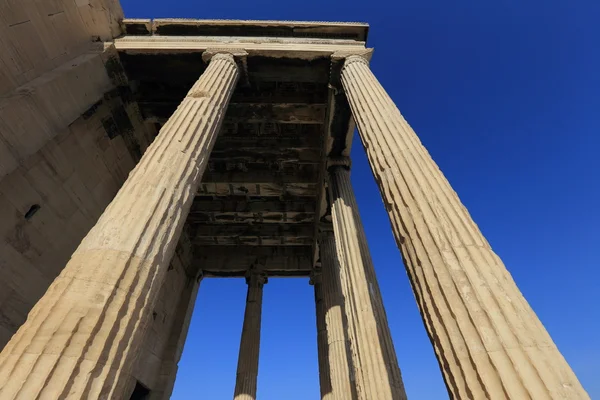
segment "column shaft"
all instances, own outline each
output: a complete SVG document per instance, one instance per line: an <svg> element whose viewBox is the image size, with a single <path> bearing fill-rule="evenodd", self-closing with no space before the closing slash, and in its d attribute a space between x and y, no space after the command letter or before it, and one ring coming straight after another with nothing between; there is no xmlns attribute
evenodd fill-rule
<svg viewBox="0 0 600 400"><path fill-rule="evenodd" d="M328 399L329 394L333 391L331 382L328 353L328 342L325 317L325 311L323 301L323 291L320 277L314 277L310 279L314 287L315 304L316 312L317 342L320 392L322 400Z"/></svg>
<svg viewBox="0 0 600 400"><path fill-rule="evenodd" d="M345 313L344 298L341 287L340 276L340 269L333 232L322 232L319 238L321 269L320 279L315 283L315 296L317 300L317 318L318 342L321 394L322 400L352 400L357 398L355 383L351 376L353 369L350 350L350 342L348 336L348 325Z"/></svg>
<svg viewBox="0 0 600 400"><path fill-rule="evenodd" d="M128 398L131 390L131 370L144 336L145 328L197 189L222 121L225 110L238 78L238 68L231 55L215 55L205 72L195 84L149 148L97 223L84 239L63 270L30 313L26 322L13 337L0 356L0 399L65 398Z"/></svg>
<svg viewBox="0 0 600 400"><path fill-rule="evenodd" d="M248 289L244 319L239 354L236 378L236 383L234 395L234 400L256 400L260 341L261 319L263 288L265 281L265 277L253 273L248 279Z"/></svg>
<svg viewBox="0 0 600 400"><path fill-rule="evenodd" d="M330 172L330 184L333 204L332 211L336 247L340 265L339 279L344 296L348 327L358 398L362 400L376 399L380 400L405 399L406 397L397 360L390 333L380 291L350 181L350 173L345 167L333 167Z"/></svg>
<svg viewBox="0 0 600 400"><path fill-rule="evenodd" d="M434 348L450 394L452 398L584 399L588 396L497 255L493 251L452 188L416 135L370 70L366 60L354 56L347 59L342 71L341 78L373 172L380 188L419 308Z"/></svg>

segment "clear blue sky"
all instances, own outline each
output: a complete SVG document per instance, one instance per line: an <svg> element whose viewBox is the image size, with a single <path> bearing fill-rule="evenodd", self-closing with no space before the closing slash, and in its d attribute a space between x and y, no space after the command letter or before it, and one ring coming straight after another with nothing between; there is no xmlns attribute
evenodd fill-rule
<svg viewBox="0 0 600 400"><path fill-rule="evenodd" d="M487 1L381 0L345 1L121 0L127 17L161 17L362 21L371 23L369 46L375 47L372 69L438 163L531 304L592 398L600 398L600 210L600 45L600 4L597 0L561 1ZM354 161L352 177L385 303L393 337L409 398L422 400L447 398L445 387L422 323L376 186L359 142L356 138L352 156ZM259 400L308 400L319 398L313 292L306 279L273 279L265 286L258 396ZM243 280L205 280L202 284L172 399L232 399L246 288Z"/></svg>

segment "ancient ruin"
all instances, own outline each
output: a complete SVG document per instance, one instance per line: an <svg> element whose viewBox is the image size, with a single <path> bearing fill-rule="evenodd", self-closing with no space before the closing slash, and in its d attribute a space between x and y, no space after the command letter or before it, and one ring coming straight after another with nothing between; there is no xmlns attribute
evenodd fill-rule
<svg viewBox="0 0 600 400"><path fill-rule="evenodd" d="M452 399L585 399L589 397L452 188L368 66L373 50L366 47L368 25L360 23L150 19L124 19L118 0L79 0L70 2L5 2L0 5L0 231L0 399L169 399L195 300L202 279L230 277L245 278L248 289L234 399L256 400L262 291L269 278L309 276L315 292L321 397L328 400L386 400L407 398L350 178L352 135L356 126L381 193L425 325Z"/></svg>

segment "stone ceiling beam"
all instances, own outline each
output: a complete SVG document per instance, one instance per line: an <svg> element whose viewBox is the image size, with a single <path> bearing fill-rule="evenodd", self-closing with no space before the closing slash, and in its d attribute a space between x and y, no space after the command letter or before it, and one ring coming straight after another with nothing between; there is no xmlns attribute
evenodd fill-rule
<svg viewBox="0 0 600 400"><path fill-rule="evenodd" d="M277 172L269 170L235 171L215 172L217 171L206 171L202 182L203 184L224 182L224 183L237 185L240 184L273 184L271 183L281 184L312 183L317 181L317 176L313 169L309 168L305 170L297 170L281 172Z"/></svg>
<svg viewBox="0 0 600 400"><path fill-rule="evenodd" d="M314 221L315 217L315 213L297 212L195 212L189 214L187 221L190 223L213 223L217 224L238 223L254 224L261 223L268 223L275 224L284 223L289 224L310 223Z"/></svg>
<svg viewBox="0 0 600 400"><path fill-rule="evenodd" d="M302 164L318 163L322 158L320 149L305 149L301 150L297 149L275 148L247 148L231 147L227 149L215 149L211 154L211 161L219 161L253 163L271 163L275 162L290 163L304 163Z"/></svg>
<svg viewBox="0 0 600 400"><path fill-rule="evenodd" d="M251 200L244 197L224 198L219 200L196 198L192 205L191 213L202 212L294 212L315 213L315 202L312 200L292 200L288 201L274 200Z"/></svg>
<svg viewBox="0 0 600 400"><path fill-rule="evenodd" d="M237 173L232 176L241 176L235 181L229 181L223 173L220 180L213 176L211 182L203 182L199 188L198 195L205 196L213 196L217 197L232 196L269 197L278 197L287 198L294 196L305 198L314 198L317 194L319 184L310 182L300 182L300 179L292 179L297 182L274 182L272 178L279 178L276 176L259 180L248 181L252 175L241 173Z"/></svg>
<svg viewBox="0 0 600 400"><path fill-rule="evenodd" d="M308 149L320 149L319 145L321 138L315 135L304 135L306 136L285 137L241 136L220 136L217 140L213 152L233 148L253 150L278 148L299 150Z"/></svg>
<svg viewBox="0 0 600 400"><path fill-rule="evenodd" d="M191 240L198 237L207 236L291 236L291 235L308 237L312 235L312 224L297 225L285 224L276 225L268 224L255 225L239 224L190 224L190 230L196 235L192 235Z"/></svg>
<svg viewBox="0 0 600 400"><path fill-rule="evenodd" d="M200 246L196 245L193 250L196 262L202 267L205 277L243 277L248 269L254 265L258 265L270 276L308 276L312 268L312 246Z"/></svg>
<svg viewBox="0 0 600 400"><path fill-rule="evenodd" d="M259 37L263 40L269 37L275 36L279 39L298 38L306 37L316 40L330 40L334 39L338 41L354 43L366 41L369 27L368 23L358 22L291 21L263 20L182 19L178 18L154 19L128 19L122 21L125 30L128 35L175 35L180 36L186 34L197 36L236 36L241 37L248 36Z"/></svg>
<svg viewBox="0 0 600 400"><path fill-rule="evenodd" d="M225 123L279 123L284 124L288 123L295 124L323 124L325 120L325 116L327 108L327 104L294 104L282 103L278 104L262 103L238 103L229 105L225 117ZM139 105L147 121L164 123L175 110L178 104L177 102L150 102L140 101Z"/></svg>

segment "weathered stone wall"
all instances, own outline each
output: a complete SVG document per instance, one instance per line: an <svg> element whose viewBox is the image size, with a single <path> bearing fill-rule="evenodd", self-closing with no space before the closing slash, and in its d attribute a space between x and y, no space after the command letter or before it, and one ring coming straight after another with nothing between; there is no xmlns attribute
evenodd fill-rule
<svg viewBox="0 0 600 400"><path fill-rule="evenodd" d="M7 0L0 3L0 349L4 346L19 326L25 321L27 314L62 268L83 237L94 224L120 187L135 164L136 155L132 145L136 138L152 137L153 126L145 125L121 89L125 84L112 48L107 48L99 41L111 39L121 33L119 23L123 17L118 0ZM141 152L149 140L138 140Z"/></svg>
<svg viewBox="0 0 600 400"><path fill-rule="evenodd" d="M112 118L111 105L119 99L106 100L91 109L43 146L34 154L24 158L14 170L0 180L0 346L2 348L19 326L24 322L28 312L41 296L66 263L72 253L112 199L135 164L120 134L110 138L105 128L106 121ZM28 212L33 212L39 205L39 210L29 217Z"/></svg>
<svg viewBox="0 0 600 400"><path fill-rule="evenodd" d="M10 92L0 95L0 178L10 173L55 137L68 129L69 125L87 111L102 98L104 94L112 89L113 85L105 69L102 55L104 47L100 44L93 49L88 46L88 50L58 67L45 73Z"/></svg>
<svg viewBox="0 0 600 400"><path fill-rule="evenodd" d="M119 22L124 17L118 0L5 0L0 3L0 95L7 93L60 66L69 60L81 54L91 41L109 40L120 34Z"/></svg>

